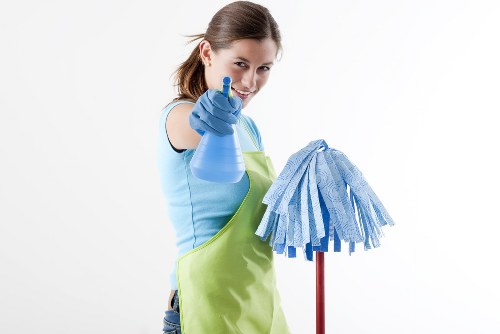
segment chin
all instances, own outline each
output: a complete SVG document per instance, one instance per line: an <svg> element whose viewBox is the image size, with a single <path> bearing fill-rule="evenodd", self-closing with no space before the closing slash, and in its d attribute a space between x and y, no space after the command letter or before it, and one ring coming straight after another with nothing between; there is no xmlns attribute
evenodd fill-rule
<svg viewBox="0 0 500 334"><path fill-rule="evenodd" d="M242 109L243 109L250 103L251 99L247 100L242 101Z"/></svg>

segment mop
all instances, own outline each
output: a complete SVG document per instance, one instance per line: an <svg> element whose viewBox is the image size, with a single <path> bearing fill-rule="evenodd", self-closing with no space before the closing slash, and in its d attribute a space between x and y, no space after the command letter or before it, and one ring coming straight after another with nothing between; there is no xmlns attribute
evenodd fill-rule
<svg viewBox="0 0 500 334"><path fill-rule="evenodd" d="M269 244L277 254L286 254L289 258L296 257L296 247L302 248L306 261L312 261L314 250L316 254L316 284L317 334L324 334L324 260L323 253L328 251L329 240L333 240L333 252L341 252L341 240L349 244L349 255L354 252L356 243L363 243L365 251L380 246L380 239L383 235L381 227L387 225L394 225L394 222L358 168L340 151L329 147L325 141L321 139L311 142L305 147L291 156L282 171L273 183L263 198L263 203L268 206L255 234L265 241L270 237Z"/></svg>

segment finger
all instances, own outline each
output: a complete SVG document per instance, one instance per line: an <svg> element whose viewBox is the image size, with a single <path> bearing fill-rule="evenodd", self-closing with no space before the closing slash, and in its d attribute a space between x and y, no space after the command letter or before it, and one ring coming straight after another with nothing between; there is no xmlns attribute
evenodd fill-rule
<svg viewBox="0 0 500 334"><path fill-rule="evenodd" d="M242 105L242 100L238 95L237 97L236 95L229 98L229 102L234 110L233 113L239 109L241 109Z"/></svg>
<svg viewBox="0 0 500 334"><path fill-rule="evenodd" d="M239 118L241 113L241 109L238 109L237 111L232 114L238 119Z"/></svg>
<svg viewBox="0 0 500 334"><path fill-rule="evenodd" d="M236 124L238 119L237 118L235 115L228 111L219 109L214 107L211 111L211 113L213 116L218 118L228 123L232 124Z"/></svg>
<svg viewBox="0 0 500 334"><path fill-rule="evenodd" d="M190 117L189 121L190 125L196 132L202 136L207 132L210 132L217 135L218 136L223 136L224 134L219 131L206 123L206 122L199 118L194 117Z"/></svg>
<svg viewBox="0 0 500 334"><path fill-rule="evenodd" d="M228 134L222 133L216 129L210 126L206 123L204 123L204 127L206 132L209 132L218 136L218 137L222 137L223 136Z"/></svg>
<svg viewBox="0 0 500 334"><path fill-rule="evenodd" d="M208 97L214 106L218 107L220 109L225 110L229 112L230 112L234 111L232 106L229 102L228 98L224 96L221 92L214 90L209 93Z"/></svg>
<svg viewBox="0 0 500 334"><path fill-rule="evenodd" d="M209 127L222 134L223 135L233 134L233 129L232 125L208 113L204 115L203 114L202 119Z"/></svg>
<svg viewBox="0 0 500 334"><path fill-rule="evenodd" d="M236 117L229 111L217 108L211 102L206 99L201 99L200 101L200 105L201 113L207 113L212 115L217 118L222 120L225 122L232 124L236 124L237 122L237 117Z"/></svg>
<svg viewBox="0 0 500 334"><path fill-rule="evenodd" d="M191 117L189 117L189 121L190 127L196 131L196 132L202 136L204 135L206 127L205 123L201 120L195 116L191 115Z"/></svg>

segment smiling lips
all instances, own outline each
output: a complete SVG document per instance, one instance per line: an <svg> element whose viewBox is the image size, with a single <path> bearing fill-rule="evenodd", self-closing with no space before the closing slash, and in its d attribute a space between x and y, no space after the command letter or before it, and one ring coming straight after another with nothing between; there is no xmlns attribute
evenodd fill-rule
<svg viewBox="0 0 500 334"><path fill-rule="evenodd" d="M244 99L248 98L249 95L255 92L256 91L251 92L243 91L241 91L233 87L232 88L232 89L240 98L244 100Z"/></svg>

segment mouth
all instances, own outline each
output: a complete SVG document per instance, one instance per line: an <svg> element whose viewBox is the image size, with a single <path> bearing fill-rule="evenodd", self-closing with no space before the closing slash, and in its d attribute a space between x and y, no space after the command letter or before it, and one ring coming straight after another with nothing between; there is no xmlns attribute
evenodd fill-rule
<svg viewBox="0 0 500 334"><path fill-rule="evenodd" d="M247 99L250 96L256 92L256 90L252 91L253 92L247 91L241 91L232 87L231 88L233 93L235 94L243 100Z"/></svg>

